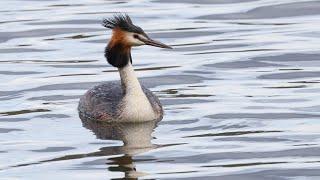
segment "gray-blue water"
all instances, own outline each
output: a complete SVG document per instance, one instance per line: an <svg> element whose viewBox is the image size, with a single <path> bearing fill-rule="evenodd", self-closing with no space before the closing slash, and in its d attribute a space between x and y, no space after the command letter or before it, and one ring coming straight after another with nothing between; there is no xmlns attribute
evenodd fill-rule
<svg viewBox="0 0 320 180"><path fill-rule="evenodd" d="M97 0L1 0L0 5L0 101L0 179L109 179L126 178L153 179L236 179L240 180L265 179L320 179L320 67L320 1L264 0L117 0L110 1ZM127 12L136 24L140 26L153 38L173 46L173 51L149 47L141 47L133 49L133 62L142 83L155 92L164 105L165 117L160 123L128 124L111 125L83 122L78 118L77 107L79 97L88 89L98 83L119 79L116 69L107 64L103 56L103 51L111 32L100 25L102 18L111 16L115 12Z"/></svg>

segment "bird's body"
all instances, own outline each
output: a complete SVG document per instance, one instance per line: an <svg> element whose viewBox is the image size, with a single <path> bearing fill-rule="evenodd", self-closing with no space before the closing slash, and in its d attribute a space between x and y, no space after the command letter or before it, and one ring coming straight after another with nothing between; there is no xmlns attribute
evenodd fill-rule
<svg viewBox="0 0 320 180"><path fill-rule="evenodd" d="M80 99L79 107L78 108L81 116L98 120L107 121L128 121L128 120L137 122L141 121L158 120L163 118L163 112L161 104L158 98L149 90L143 86L141 86L138 80L135 76L131 63L126 66L120 69L119 70L122 81L121 82L117 81L110 82L98 85L87 91L85 95Z"/></svg>
<svg viewBox="0 0 320 180"><path fill-rule="evenodd" d="M78 108L80 116L89 119L101 120L102 121L137 122L157 120L161 120L163 116L163 110L159 99L148 89L141 85L135 74L132 64L131 53L131 47L143 45L145 44L165 48L172 48L168 46L151 39L144 33L142 29L134 25L129 17L120 15L108 20L104 21L106 27L113 29L113 35L105 51L105 56L110 64L118 68L121 81L119 82L111 82L98 85L87 91L83 97L80 100Z"/></svg>

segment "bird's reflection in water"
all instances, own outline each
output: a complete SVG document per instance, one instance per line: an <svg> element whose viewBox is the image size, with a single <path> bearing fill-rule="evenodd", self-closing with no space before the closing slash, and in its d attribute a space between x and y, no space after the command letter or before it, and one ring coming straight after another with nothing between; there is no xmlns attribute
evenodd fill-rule
<svg viewBox="0 0 320 180"><path fill-rule="evenodd" d="M135 123L131 122L121 123L110 123L92 120L81 118L84 127L93 131L97 138L105 140L120 140L123 142L123 146L116 146L104 147L100 149L99 154L103 156L110 155L123 154L122 156L118 157L109 158L107 163L106 164L110 165L109 171L118 172L125 172L125 178L133 179L146 175L146 173L138 172L135 167L134 160L133 156L141 153L146 152L157 147L157 145L153 145L151 141L152 137L151 135L154 129L157 125L157 121L152 121Z"/></svg>

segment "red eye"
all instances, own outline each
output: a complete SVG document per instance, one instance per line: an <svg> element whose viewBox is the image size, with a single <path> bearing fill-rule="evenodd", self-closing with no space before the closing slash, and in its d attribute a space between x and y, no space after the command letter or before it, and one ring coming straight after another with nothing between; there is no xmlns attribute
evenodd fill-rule
<svg viewBox="0 0 320 180"><path fill-rule="evenodd" d="M139 35L135 34L132 36L137 39L139 37L137 36Z"/></svg>

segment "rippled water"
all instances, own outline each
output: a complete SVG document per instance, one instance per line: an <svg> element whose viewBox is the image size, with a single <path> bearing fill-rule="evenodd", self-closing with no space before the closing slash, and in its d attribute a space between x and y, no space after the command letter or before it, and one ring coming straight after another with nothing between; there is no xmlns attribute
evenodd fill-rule
<svg viewBox="0 0 320 180"><path fill-rule="evenodd" d="M105 179L122 178L161 179L278 179L320 179L320 100L319 96L320 86L320 1L264 0L138 0L134 1L72 0L55 1L47 0L1 0L0 5L1 20L0 25L0 100L0 178L37 179ZM103 51L111 32L100 26L101 18L110 16L115 12L127 12L150 36L173 46L174 50L166 50L149 47L138 47L133 52L133 63L142 82L159 96L165 108L165 118L159 123L110 125L81 121L76 110L79 97L88 89L98 83L118 79L118 73L104 61Z"/></svg>

